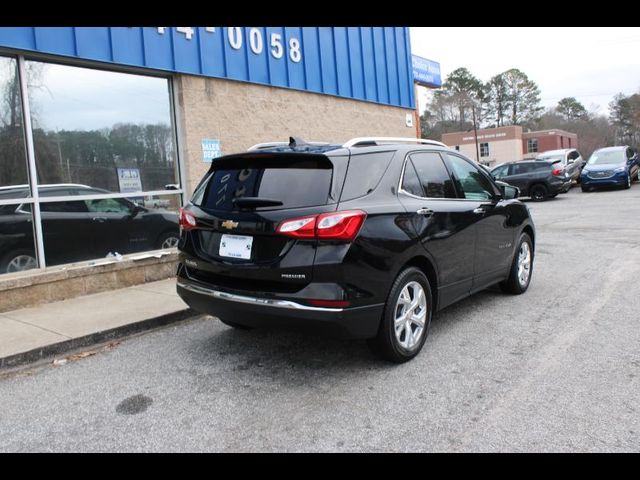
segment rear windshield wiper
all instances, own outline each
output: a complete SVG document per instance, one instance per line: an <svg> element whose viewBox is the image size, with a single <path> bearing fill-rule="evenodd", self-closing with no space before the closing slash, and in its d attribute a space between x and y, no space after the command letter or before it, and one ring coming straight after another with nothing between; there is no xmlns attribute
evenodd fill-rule
<svg viewBox="0 0 640 480"><path fill-rule="evenodd" d="M284 205L282 201L272 199L257 197L239 197L233 199L232 202L235 205L241 208L245 208L269 206L279 206Z"/></svg>

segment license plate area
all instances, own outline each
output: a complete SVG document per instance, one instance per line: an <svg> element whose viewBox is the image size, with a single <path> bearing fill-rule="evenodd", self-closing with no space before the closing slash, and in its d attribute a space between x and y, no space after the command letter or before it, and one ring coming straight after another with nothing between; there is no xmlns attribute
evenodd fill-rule
<svg viewBox="0 0 640 480"><path fill-rule="evenodd" d="M253 242L253 236L247 236L223 234L220 239L219 250L219 256L224 257L244 259L250 259L251 257Z"/></svg>

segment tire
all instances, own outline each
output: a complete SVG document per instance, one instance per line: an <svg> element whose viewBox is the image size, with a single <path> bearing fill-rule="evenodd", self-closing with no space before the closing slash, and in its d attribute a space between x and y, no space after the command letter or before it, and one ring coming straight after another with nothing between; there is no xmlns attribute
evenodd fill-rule
<svg viewBox="0 0 640 480"><path fill-rule="evenodd" d="M228 326L238 330L243 330L247 331L252 330L255 328L243 325L233 322L227 320L219 319L221 322Z"/></svg>
<svg viewBox="0 0 640 480"><path fill-rule="evenodd" d="M156 242L156 249L163 249L176 247L180 238L180 233L171 231L163 233L159 236Z"/></svg>
<svg viewBox="0 0 640 480"><path fill-rule="evenodd" d="M526 233L522 233L519 239L508 278L499 284L500 287L503 292L513 294L522 294L527 290L530 283L533 270L533 264L534 254L533 245L530 236ZM523 264L523 269L526 270L526 280L523 281L524 274L520 269L520 261L526 248L528 251L528 269ZM524 257L521 261L525 261Z"/></svg>
<svg viewBox="0 0 640 480"><path fill-rule="evenodd" d="M21 249L12 251L5 255L0 260L0 273L11 273L29 270L37 267L37 261L34 252L26 249Z"/></svg>
<svg viewBox="0 0 640 480"><path fill-rule="evenodd" d="M548 190L547 190L546 186L545 186L541 184L533 185L530 189L530 196L533 201L544 201L547 197Z"/></svg>
<svg viewBox="0 0 640 480"><path fill-rule="evenodd" d="M420 269L413 267L409 267L402 271L395 280L390 290L384 310L379 329L376 337L367 341L373 353L377 356L394 363L403 363L412 359L421 351L427 337L432 317L433 305L431 289L428 279ZM414 313L407 321L398 321L398 331L396 331L396 319L404 318L409 311ZM407 311L407 302L415 308ZM408 336L409 329L413 335ZM421 289L423 296L419 295Z"/></svg>

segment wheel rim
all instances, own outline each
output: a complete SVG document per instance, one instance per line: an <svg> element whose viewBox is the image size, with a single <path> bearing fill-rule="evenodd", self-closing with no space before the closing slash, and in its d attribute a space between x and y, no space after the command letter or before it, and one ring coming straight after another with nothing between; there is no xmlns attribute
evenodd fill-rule
<svg viewBox="0 0 640 480"><path fill-rule="evenodd" d="M424 333L425 324L427 316L427 305L425 293L421 284L413 280L404 286L396 302L394 323L396 339L401 346L406 349L412 349L419 343Z"/></svg>
<svg viewBox="0 0 640 480"><path fill-rule="evenodd" d="M177 246L179 241L179 237L169 237L162 242L161 247L163 249L172 248Z"/></svg>
<svg viewBox="0 0 640 480"><path fill-rule="evenodd" d="M535 189L533 193L533 198L536 200L541 200L544 196L544 195L541 189Z"/></svg>
<svg viewBox="0 0 640 480"><path fill-rule="evenodd" d="M523 242L520 248L518 256L518 278L519 282L522 287L526 286L529 280L530 275L531 261L531 252L529 244L527 242Z"/></svg>
<svg viewBox="0 0 640 480"><path fill-rule="evenodd" d="M34 256L28 255L19 255L9 260L7 268L7 273L24 271L30 269L37 268L37 262Z"/></svg>
<svg viewBox="0 0 640 480"><path fill-rule="evenodd" d="M627 178L627 186L630 187L631 185L631 178L630 174Z"/></svg>

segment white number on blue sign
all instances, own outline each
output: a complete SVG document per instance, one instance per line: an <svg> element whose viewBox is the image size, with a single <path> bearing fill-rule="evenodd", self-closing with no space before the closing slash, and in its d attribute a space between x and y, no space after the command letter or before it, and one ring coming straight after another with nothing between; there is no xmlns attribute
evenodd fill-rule
<svg viewBox="0 0 640 480"><path fill-rule="evenodd" d="M249 33L250 47L252 52L257 55L261 54L263 50L263 41L262 34L260 30L256 28L251 28Z"/></svg>
<svg viewBox="0 0 640 480"><path fill-rule="evenodd" d="M177 27L176 30L180 33L184 33L188 41L189 40L193 37L194 31L192 27Z"/></svg>
<svg viewBox="0 0 640 480"><path fill-rule="evenodd" d="M264 49L264 41L261 29L252 27L249 31L249 45L250 49L253 54L260 55ZM243 32L241 27L227 27L227 39L231 48L238 50L242 49L243 41ZM284 50L282 39L282 35L278 33L271 33L270 38L270 52L273 57L277 59L283 58ZM292 36L288 42L290 60L296 63L300 62L302 58L302 52L299 39ZM185 35L186 40L192 40L195 31L192 27L176 27L176 31ZM205 27L205 31L212 34L216 33L216 27ZM164 36L167 27L156 27L159 34Z"/></svg>
<svg viewBox="0 0 640 480"><path fill-rule="evenodd" d="M276 33L271 33L271 40L270 44L272 48L271 49L271 53L274 58L278 59L282 58L283 54L282 38L280 34Z"/></svg>

